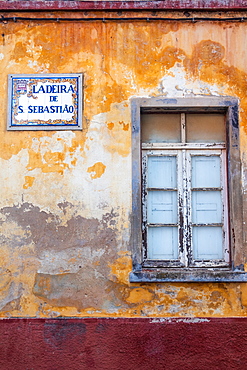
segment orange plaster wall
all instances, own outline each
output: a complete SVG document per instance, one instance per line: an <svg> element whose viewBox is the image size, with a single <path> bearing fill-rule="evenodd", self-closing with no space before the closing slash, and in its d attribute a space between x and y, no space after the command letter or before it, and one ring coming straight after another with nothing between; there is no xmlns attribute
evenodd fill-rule
<svg viewBox="0 0 247 370"><path fill-rule="evenodd" d="M241 146L243 175L242 184L245 191L247 138L247 103L246 94L247 86L246 47L247 23L200 22L196 23L130 21L122 22L73 22L20 21L0 24L0 62L1 74L0 95L2 103L0 107L0 140L1 182L0 217L2 232L2 242L0 248L0 317L111 316L115 317L178 316L245 316L247 296L245 284L130 284L128 277L131 267L130 237L131 219L131 126L130 97L165 96L229 95L240 98ZM40 131L6 132L7 104L7 75L12 73L84 73L84 114L82 131Z"/></svg>

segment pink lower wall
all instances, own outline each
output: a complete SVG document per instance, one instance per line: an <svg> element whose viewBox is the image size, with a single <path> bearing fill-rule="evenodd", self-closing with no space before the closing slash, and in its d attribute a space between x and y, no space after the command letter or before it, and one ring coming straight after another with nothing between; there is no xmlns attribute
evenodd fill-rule
<svg viewBox="0 0 247 370"><path fill-rule="evenodd" d="M0 370L29 370L34 369L51 370L83 370L116 370L120 369L129 370L160 370L181 369L186 370L247 369L247 319L243 318L209 319L190 318L174 319L139 319L128 319L88 318L84 319L3 319L0 323Z"/></svg>

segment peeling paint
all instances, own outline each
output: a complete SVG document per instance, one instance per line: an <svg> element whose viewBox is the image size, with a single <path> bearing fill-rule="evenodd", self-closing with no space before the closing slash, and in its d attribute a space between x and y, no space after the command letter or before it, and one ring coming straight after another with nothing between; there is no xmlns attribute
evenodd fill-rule
<svg viewBox="0 0 247 370"><path fill-rule="evenodd" d="M91 178L94 179L101 177L105 171L106 166L101 162L98 162L96 163L92 166L88 168L87 172L91 173Z"/></svg>
<svg viewBox="0 0 247 370"><path fill-rule="evenodd" d="M175 320L171 318L155 318L157 319L152 319L151 318L150 323L167 323L165 322L174 323L180 322L185 323L190 323L194 324L206 322L210 322L210 319L202 318L187 318L177 319Z"/></svg>
<svg viewBox="0 0 247 370"><path fill-rule="evenodd" d="M35 179L35 177L31 176L25 176L25 183L23 185L23 189L26 189L32 186Z"/></svg>

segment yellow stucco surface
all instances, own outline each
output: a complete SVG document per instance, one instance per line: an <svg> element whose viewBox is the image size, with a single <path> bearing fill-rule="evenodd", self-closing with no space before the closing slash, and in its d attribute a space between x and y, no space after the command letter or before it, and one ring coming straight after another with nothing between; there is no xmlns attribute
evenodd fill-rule
<svg viewBox="0 0 247 370"><path fill-rule="evenodd" d="M2 103L0 109L0 165L1 187L0 208L1 234L0 259L0 317L111 316L125 317L136 316L247 316L247 285L235 283L139 284L130 283L128 277L132 267L130 238L131 226L131 122L130 101L132 97L164 96L169 97L229 95L240 99L240 138L243 176L242 183L244 193L246 188L247 114L247 51L246 46L247 24L243 22L148 22L144 21L106 22L95 21L83 22L20 21L0 23L0 65L1 73L0 96ZM14 73L84 73L84 111L82 131L7 131L7 75ZM34 13L42 18L42 13Z"/></svg>

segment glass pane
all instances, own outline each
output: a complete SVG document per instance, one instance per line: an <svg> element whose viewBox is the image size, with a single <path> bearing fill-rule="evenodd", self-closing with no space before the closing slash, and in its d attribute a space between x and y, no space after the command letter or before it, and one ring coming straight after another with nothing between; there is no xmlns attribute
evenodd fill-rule
<svg viewBox="0 0 247 370"><path fill-rule="evenodd" d="M193 237L193 252L195 260L200 260L223 259L222 236L222 231L221 227L192 227Z"/></svg>
<svg viewBox="0 0 247 370"><path fill-rule="evenodd" d="M177 179L176 170L176 156L149 156L148 159L148 188L176 188Z"/></svg>
<svg viewBox="0 0 247 370"><path fill-rule="evenodd" d="M147 216L147 222L155 224L157 223L168 224L173 224L177 223L177 192L171 191L149 191L148 194L148 200L147 205L148 203Z"/></svg>
<svg viewBox="0 0 247 370"><path fill-rule="evenodd" d="M177 259L178 255L178 234L177 227L148 227L148 259L157 259L166 260Z"/></svg>
<svg viewBox="0 0 247 370"><path fill-rule="evenodd" d="M146 114L142 114L141 119L142 142L147 143L153 142L151 143L159 142L180 142L180 114L171 114L167 113L163 114L162 113L156 114L148 113Z"/></svg>
<svg viewBox="0 0 247 370"><path fill-rule="evenodd" d="M213 223L222 223L222 212L221 191L197 191L192 193L192 222L202 224L208 223L206 224Z"/></svg>
<svg viewBox="0 0 247 370"><path fill-rule="evenodd" d="M224 115L220 114L214 114L209 113L205 114L186 114L186 125L187 131L186 129L187 142L225 142L225 119Z"/></svg>
<svg viewBox="0 0 247 370"><path fill-rule="evenodd" d="M192 188L216 188L221 186L220 175L220 156L192 156Z"/></svg>

